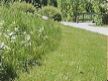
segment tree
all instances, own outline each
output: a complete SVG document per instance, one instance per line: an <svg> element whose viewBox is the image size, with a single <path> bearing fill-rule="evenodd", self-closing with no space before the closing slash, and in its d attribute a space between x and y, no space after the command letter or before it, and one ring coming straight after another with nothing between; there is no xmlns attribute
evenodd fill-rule
<svg viewBox="0 0 108 81"><path fill-rule="evenodd" d="M104 3L104 8L103 6L104 10L104 13L102 19L102 23L104 24L108 24L108 0L105 0Z"/></svg>
<svg viewBox="0 0 108 81"><path fill-rule="evenodd" d="M94 11L96 14L94 18L94 20L97 25L108 24L108 19L107 8L106 4L107 6L107 0L94 0L96 1L92 1Z"/></svg>
<svg viewBox="0 0 108 81"><path fill-rule="evenodd" d="M72 20L76 22L78 17L79 12L80 13L82 13L86 12L85 8L86 4L86 0L62 0L61 2L61 6L62 12L66 18L66 16L74 19Z"/></svg>
<svg viewBox="0 0 108 81"><path fill-rule="evenodd" d="M86 5L86 7L85 8L87 13L93 13L94 12L92 3L91 2L87 2Z"/></svg>
<svg viewBox="0 0 108 81"><path fill-rule="evenodd" d="M63 17L64 20L71 20L71 15L72 11L71 8L72 10L70 2L69 0L61 0L61 10Z"/></svg>

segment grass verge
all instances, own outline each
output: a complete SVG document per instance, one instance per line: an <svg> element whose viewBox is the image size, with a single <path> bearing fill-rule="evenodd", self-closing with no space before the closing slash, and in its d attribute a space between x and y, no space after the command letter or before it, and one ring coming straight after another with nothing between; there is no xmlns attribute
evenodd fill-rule
<svg viewBox="0 0 108 81"><path fill-rule="evenodd" d="M108 79L108 36L107 38L107 81Z"/></svg>
<svg viewBox="0 0 108 81"><path fill-rule="evenodd" d="M107 45L106 37L104 36L93 33L78 29L70 28L66 27L62 27L62 40L61 40L59 48L56 51L52 52L51 52L44 57L43 61L43 65L41 66L32 68L29 74L25 73L21 73L19 79L15 81L106 81L107 77L106 74L106 64L107 60L106 55L107 55L106 51Z"/></svg>

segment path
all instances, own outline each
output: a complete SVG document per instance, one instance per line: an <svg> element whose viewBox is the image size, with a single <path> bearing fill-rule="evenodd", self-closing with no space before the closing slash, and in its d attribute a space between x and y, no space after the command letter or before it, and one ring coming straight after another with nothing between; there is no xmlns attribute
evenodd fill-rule
<svg viewBox="0 0 108 81"><path fill-rule="evenodd" d="M104 35L108 36L108 27L98 27L94 25L92 24L94 23L80 23L66 22L60 22L64 25L71 26L76 28L80 28L86 30L93 32L94 32Z"/></svg>

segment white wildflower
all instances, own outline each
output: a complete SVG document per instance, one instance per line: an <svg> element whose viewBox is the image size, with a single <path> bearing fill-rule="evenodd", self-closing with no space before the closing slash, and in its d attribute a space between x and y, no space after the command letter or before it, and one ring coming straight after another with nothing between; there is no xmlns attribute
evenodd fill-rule
<svg viewBox="0 0 108 81"><path fill-rule="evenodd" d="M5 44L4 43L3 41L0 45L0 49L4 49Z"/></svg>
<svg viewBox="0 0 108 81"><path fill-rule="evenodd" d="M26 36L25 40L29 41L30 39L30 35L26 35Z"/></svg>
<svg viewBox="0 0 108 81"><path fill-rule="evenodd" d="M48 20L48 17L46 16L42 16L42 19L47 20Z"/></svg>
<svg viewBox="0 0 108 81"><path fill-rule="evenodd" d="M27 34L25 30L23 33L25 36Z"/></svg>
<svg viewBox="0 0 108 81"><path fill-rule="evenodd" d="M12 36L16 33L12 32L7 35Z"/></svg>
<svg viewBox="0 0 108 81"><path fill-rule="evenodd" d="M3 41L0 45L0 49L10 49L7 45L6 46L4 42Z"/></svg>
<svg viewBox="0 0 108 81"><path fill-rule="evenodd" d="M16 26L15 31L18 31L18 28Z"/></svg>

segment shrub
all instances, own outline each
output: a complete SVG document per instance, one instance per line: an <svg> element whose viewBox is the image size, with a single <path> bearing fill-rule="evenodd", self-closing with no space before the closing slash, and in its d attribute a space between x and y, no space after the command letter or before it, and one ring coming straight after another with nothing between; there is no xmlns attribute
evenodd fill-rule
<svg viewBox="0 0 108 81"><path fill-rule="evenodd" d="M56 21L61 21L62 19L61 12L56 8L52 6L45 6L47 7L43 7L39 12L40 14L48 17L51 19L54 19Z"/></svg>
<svg viewBox="0 0 108 81"><path fill-rule="evenodd" d="M23 12L18 10L19 11L14 12L9 8L0 8L1 12L2 11L0 14L0 64L4 64L0 66L0 77L2 74L2 77L11 77L7 79L11 80L10 79L10 78L14 78L18 71L27 71L28 73L28 66L31 66L37 64L38 59L40 59L42 55L46 53L55 49L58 44L58 43L60 36L60 30L56 24L56 26L51 22L53 21L44 21L32 14L27 14ZM4 80L0 80L1 81L6 81Z"/></svg>
<svg viewBox="0 0 108 81"><path fill-rule="evenodd" d="M21 11L26 12L34 13L36 10L36 9L32 4L24 2L14 2L11 6L11 7L14 11L17 10Z"/></svg>
<svg viewBox="0 0 108 81"><path fill-rule="evenodd" d="M102 23L104 24L108 24L108 14L103 14L102 19Z"/></svg>

